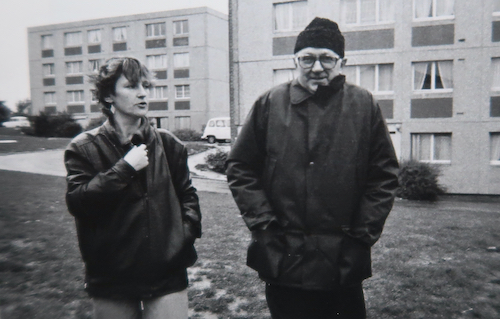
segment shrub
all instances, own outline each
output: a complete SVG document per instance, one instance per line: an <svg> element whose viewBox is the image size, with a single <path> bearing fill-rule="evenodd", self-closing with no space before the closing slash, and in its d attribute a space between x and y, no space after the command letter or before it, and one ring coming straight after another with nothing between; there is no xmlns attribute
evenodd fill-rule
<svg viewBox="0 0 500 319"><path fill-rule="evenodd" d="M219 173L225 173L225 163L227 159L228 153L221 150L218 150L214 153L208 154L205 158L205 160L209 169Z"/></svg>
<svg viewBox="0 0 500 319"><path fill-rule="evenodd" d="M426 163L423 163L415 161L406 161L401 164L401 166L398 178L399 182L399 187L397 192L397 196L405 199L416 200L423 200L434 201L438 199L438 195L444 194L446 190L443 186L439 185L438 180L440 173L439 169Z"/></svg>
<svg viewBox="0 0 500 319"><path fill-rule="evenodd" d="M201 141L201 137L202 135L201 133L191 129L180 129L172 132L174 135L182 141Z"/></svg>
<svg viewBox="0 0 500 319"><path fill-rule="evenodd" d="M73 137L82 131L81 125L76 122L69 114L65 113L60 113L52 115L42 112L37 116L33 116L33 133L35 136L46 137Z"/></svg>

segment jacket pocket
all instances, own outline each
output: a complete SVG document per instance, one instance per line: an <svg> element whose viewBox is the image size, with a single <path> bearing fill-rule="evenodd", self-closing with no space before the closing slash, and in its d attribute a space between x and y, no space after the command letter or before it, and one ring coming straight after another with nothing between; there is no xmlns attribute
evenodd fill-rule
<svg viewBox="0 0 500 319"><path fill-rule="evenodd" d="M252 232L252 240L248 248L247 261L247 265L251 268L259 272L259 276L266 278L273 279L278 277L280 273L280 269L282 264L285 251L284 235L282 231L257 230Z"/></svg>
<svg viewBox="0 0 500 319"><path fill-rule="evenodd" d="M371 250L368 245L359 240L346 235L343 240L341 254L339 263L340 269L340 285L358 283L371 276L372 275L371 268Z"/></svg>

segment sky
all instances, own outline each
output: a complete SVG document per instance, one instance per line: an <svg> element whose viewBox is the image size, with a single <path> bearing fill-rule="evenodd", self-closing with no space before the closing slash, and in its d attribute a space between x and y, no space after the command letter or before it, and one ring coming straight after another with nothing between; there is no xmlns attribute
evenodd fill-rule
<svg viewBox="0 0 500 319"><path fill-rule="evenodd" d="M28 27L93 19L128 15L153 12L206 6L226 14L228 13L228 0L148 0L144 1L136 0L77 0L73 1L63 0L18 0L14 1L1 1L0 8L0 100L5 102L8 107L15 111L15 106L18 101L30 98L29 73L27 34Z"/></svg>

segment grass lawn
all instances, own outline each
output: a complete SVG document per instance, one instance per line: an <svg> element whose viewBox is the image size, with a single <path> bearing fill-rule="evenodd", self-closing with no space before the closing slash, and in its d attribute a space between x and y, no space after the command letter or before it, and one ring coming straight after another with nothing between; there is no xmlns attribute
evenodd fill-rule
<svg viewBox="0 0 500 319"><path fill-rule="evenodd" d="M373 277L365 281L365 292L369 318L376 319L479 318L500 319L500 204L493 202L442 201L434 204L398 200L389 218L382 238L373 248ZM0 171L1 190L0 200L0 319L21 318L91 318L91 304L83 288L83 267L78 249L73 219L67 212L64 200L65 178L6 171ZM189 270L190 282L190 318L269 318L263 292L264 287L254 271L245 266L246 248L250 237L230 195L202 192L200 196L203 218L203 238L196 243L200 260ZM30 147L47 147L48 139L40 139ZM18 143L19 149L30 149ZM0 140L9 137L0 133Z"/></svg>

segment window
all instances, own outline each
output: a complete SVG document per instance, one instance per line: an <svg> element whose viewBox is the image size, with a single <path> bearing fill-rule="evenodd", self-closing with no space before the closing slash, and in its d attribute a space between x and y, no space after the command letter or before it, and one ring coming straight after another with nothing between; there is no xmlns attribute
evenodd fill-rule
<svg viewBox="0 0 500 319"><path fill-rule="evenodd" d="M166 27L165 23L155 23L153 24L146 24L146 36L147 38L156 37L165 37L166 31Z"/></svg>
<svg viewBox="0 0 500 319"><path fill-rule="evenodd" d="M113 42L126 42L127 38L127 32L126 27L116 27L112 29L113 31Z"/></svg>
<svg viewBox="0 0 500 319"><path fill-rule="evenodd" d="M442 90L451 91L453 88L453 61L437 61L435 62L419 62L413 63L414 81L414 90Z"/></svg>
<svg viewBox="0 0 500 319"><path fill-rule="evenodd" d="M500 0L493 0L493 13L497 13L496 14L500 13Z"/></svg>
<svg viewBox="0 0 500 319"><path fill-rule="evenodd" d="M174 68L178 69L181 68L189 68L190 63L189 60L189 53L175 53L174 56Z"/></svg>
<svg viewBox="0 0 500 319"><path fill-rule="evenodd" d="M167 99L168 97L168 90L167 86L154 86L156 87L151 87L149 90L149 98L152 99Z"/></svg>
<svg viewBox="0 0 500 319"><path fill-rule="evenodd" d="M372 24L393 22L395 19L395 0L341 0L341 22L344 24Z"/></svg>
<svg viewBox="0 0 500 319"><path fill-rule="evenodd" d="M492 65L491 69L492 75L492 89L496 90L500 90L500 58L492 58Z"/></svg>
<svg viewBox="0 0 500 319"><path fill-rule="evenodd" d="M88 44L97 44L101 43L101 30L97 29L98 30L90 30L87 32L88 38Z"/></svg>
<svg viewBox="0 0 500 319"><path fill-rule="evenodd" d="M189 31L188 20L182 20L180 21L174 21L173 23L173 27L174 35L184 35L189 33Z"/></svg>
<svg viewBox="0 0 500 319"><path fill-rule="evenodd" d="M445 17L448 18L454 16L454 0L414 0L414 19L430 19L441 18Z"/></svg>
<svg viewBox="0 0 500 319"><path fill-rule="evenodd" d="M80 103L84 102L84 91L82 90L78 90L74 91L67 91L67 102L70 103Z"/></svg>
<svg viewBox="0 0 500 319"><path fill-rule="evenodd" d="M426 133L424 134L412 134L412 159L420 162L448 164L451 163L451 133L434 133L430 134Z"/></svg>
<svg viewBox="0 0 500 319"><path fill-rule="evenodd" d="M97 103L98 101L97 97L96 96L96 90L90 90L90 94L91 102L93 103Z"/></svg>
<svg viewBox="0 0 500 319"><path fill-rule="evenodd" d="M82 32L69 32L64 34L65 46L66 47L71 47L80 46L82 43Z"/></svg>
<svg viewBox="0 0 500 319"><path fill-rule="evenodd" d="M491 132L490 135L490 164L495 165L500 165L500 132Z"/></svg>
<svg viewBox="0 0 500 319"><path fill-rule="evenodd" d="M56 104L56 93L54 92L44 92L44 104L47 105L51 105Z"/></svg>
<svg viewBox="0 0 500 319"><path fill-rule="evenodd" d="M346 77L346 81L359 85L374 93L393 92L393 64L379 64L375 65L367 65L347 66L342 69Z"/></svg>
<svg viewBox="0 0 500 319"><path fill-rule="evenodd" d="M167 57L166 53L161 55L152 55L146 56L146 63L147 67L151 70L160 69L166 69L167 67Z"/></svg>
<svg viewBox="0 0 500 319"><path fill-rule="evenodd" d="M82 61L75 61L73 62L66 62L66 74L81 74L83 71L83 65Z"/></svg>
<svg viewBox="0 0 500 319"><path fill-rule="evenodd" d="M175 118L175 128L176 130L181 129L190 129L191 127L191 121L189 116L178 116L176 117Z"/></svg>
<svg viewBox="0 0 500 319"><path fill-rule="evenodd" d="M176 99L185 99L190 98L190 86L188 85L177 85L176 87L175 85L176 93L175 95Z"/></svg>
<svg viewBox="0 0 500 319"><path fill-rule="evenodd" d="M97 59L93 60L89 60L88 63L88 68L90 72L94 72L98 73L101 64L101 60Z"/></svg>
<svg viewBox="0 0 500 319"><path fill-rule="evenodd" d="M277 69L273 71L273 81L274 85L279 85L277 84L285 83L291 81L295 78L295 70L293 69Z"/></svg>
<svg viewBox="0 0 500 319"><path fill-rule="evenodd" d="M43 73L44 77L51 77L55 75L54 64L50 63L51 64L43 64Z"/></svg>
<svg viewBox="0 0 500 319"><path fill-rule="evenodd" d="M53 36L51 35L44 35L42 36L41 37L42 49L52 49L53 47Z"/></svg>
<svg viewBox="0 0 500 319"><path fill-rule="evenodd" d="M307 1L297 1L293 2L281 3L274 4L274 31L295 31L302 30L306 26L308 22L308 18Z"/></svg>

